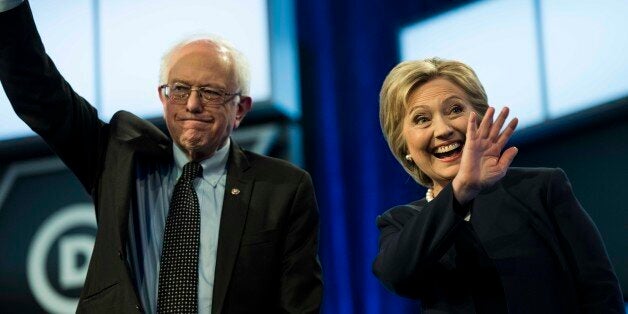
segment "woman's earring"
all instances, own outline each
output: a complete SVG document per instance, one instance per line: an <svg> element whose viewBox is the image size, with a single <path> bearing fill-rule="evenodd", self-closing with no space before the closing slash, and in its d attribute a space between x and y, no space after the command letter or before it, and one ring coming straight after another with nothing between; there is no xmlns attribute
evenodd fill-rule
<svg viewBox="0 0 628 314"><path fill-rule="evenodd" d="M413 160L410 154L406 154L408 155L405 155L405 159L409 162L413 162Z"/></svg>

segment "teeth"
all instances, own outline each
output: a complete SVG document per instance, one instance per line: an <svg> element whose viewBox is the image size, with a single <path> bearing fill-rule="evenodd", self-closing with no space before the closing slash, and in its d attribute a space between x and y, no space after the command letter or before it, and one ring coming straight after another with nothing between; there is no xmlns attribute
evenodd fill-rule
<svg viewBox="0 0 628 314"><path fill-rule="evenodd" d="M454 143L451 143L453 144L438 147L433 151L436 153L445 153L453 150L456 149L462 145L458 142Z"/></svg>

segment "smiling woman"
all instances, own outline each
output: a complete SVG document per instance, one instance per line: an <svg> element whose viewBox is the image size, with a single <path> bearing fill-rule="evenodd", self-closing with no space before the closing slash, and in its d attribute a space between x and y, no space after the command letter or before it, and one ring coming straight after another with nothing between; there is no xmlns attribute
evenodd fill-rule
<svg viewBox="0 0 628 314"><path fill-rule="evenodd" d="M503 150L518 124L516 117L506 124L509 110L505 107L494 120L495 108L488 107L486 94L473 70L461 62L435 59L403 62L393 69L384 82L380 95L380 120L385 137L392 152L407 172L420 184L429 188L426 198L390 209L376 220L380 233L379 250L372 269L386 287L403 296L420 299L425 313L506 313L510 312L551 313L621 313L623 306L619 285L596 227L574 196L569 181L562 170L545 168L509 168L518 151L514 146Z"/></svg>
<svg viewBox="0 0 628 314"><path fill-rule="evenodd" d="M462 153L462 149L465 139L466 128L468 124L469 116L473 109L465 94L462 90L445 78L437 78L424 84L410 93L406 111L406 116L403 121L403 133L410 158L405 157L408 162L416 164L432 181L432 191L436 194L457 174Z"/></svg>

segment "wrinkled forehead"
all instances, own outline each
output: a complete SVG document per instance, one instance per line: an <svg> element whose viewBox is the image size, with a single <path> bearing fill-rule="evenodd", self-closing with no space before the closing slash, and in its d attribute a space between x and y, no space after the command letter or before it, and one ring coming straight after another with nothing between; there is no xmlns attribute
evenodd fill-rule
<svg viewBox="0 0 628 314"><path fill-rule="evenodd" d="M211 77L214 80L220 78L226 81L226 83L232 83L234 79L233 59L227 49L210 41L202 40L184 45L173 52L168 61L168 66L167 71L169 80L181 75L186 76L191 76L190 79L202 79L207 76Z"/></svg>

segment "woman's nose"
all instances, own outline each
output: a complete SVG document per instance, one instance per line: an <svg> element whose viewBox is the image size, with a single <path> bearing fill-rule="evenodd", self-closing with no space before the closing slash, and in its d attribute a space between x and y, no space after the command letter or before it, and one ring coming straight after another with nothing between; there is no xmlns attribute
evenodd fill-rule
<svg viewBox="0 0 628 314"><path fill-rule="evenodd" d="M437 138L446 139L452 136L454 132L454 130L451 124L447 119L439 118L438 119L434 119L433 124L434 122L434 136Z"/></svg>

